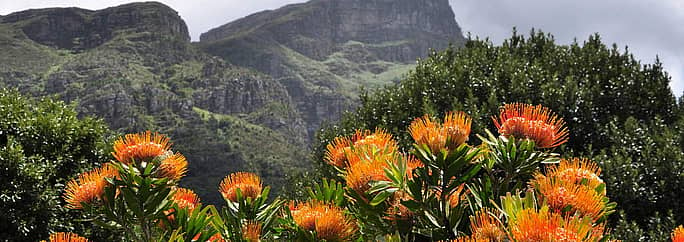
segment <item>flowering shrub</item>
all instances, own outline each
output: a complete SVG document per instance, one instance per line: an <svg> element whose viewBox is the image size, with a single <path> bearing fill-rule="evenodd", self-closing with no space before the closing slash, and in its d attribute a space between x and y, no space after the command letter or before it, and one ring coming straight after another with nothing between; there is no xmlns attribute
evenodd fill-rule
<svg viewBox="0 0 684 242"><path fill-rule="evenodd" d="M510 104L502 107L498 117L493 117L499 136L487 131L479 145L470 145L471 118L463 112L449 112L441 121L429 116L418 117L407 129L414 141L412 149L404 152L390 134L380 129L374 131L360 130L350 137L337 137L327 147L325 161L337 171L339 180L325 180L307 190L309 197L306 201L268 200L270 187L264 187L259 177L254 173L240 172L228 175L220 184L218 189L227 204L220 211L213 206L203 206L196 194L190 190L178 187L178 182L186 172L187 162L182 155L171 151L171 144L165 136L148 132L128 135L115 142L113 155L116 160L79 176L68 184L64 197L71 209L80 209L100 225L120 230L132 241L249 241L272 240L300 241L415 240L490 241L606 241L610 239L606 222L616 205L608 200L598 166L590 160L581 158L562 159L550 150L568 141L568 131L563 120L546 108L527 104ZM672 233L673 241L684 233L681 228Z"/></svg>

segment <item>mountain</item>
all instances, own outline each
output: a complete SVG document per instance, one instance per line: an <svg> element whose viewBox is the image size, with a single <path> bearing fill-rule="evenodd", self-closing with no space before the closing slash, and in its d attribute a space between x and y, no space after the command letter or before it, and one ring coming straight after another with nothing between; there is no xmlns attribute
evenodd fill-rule
<svg viewBox="0 0 684 242"><path fill-rule="evenodd" d="M309 127L308 132L311 136L322 120L336 119L341 113L354 105L360 87L377 87L397 80L414 67L416 59L427 56L429 49L443 49L451 43L458 46L465 42L448 0L314 0L306 3L289 5L276 10L259 12L211 30L200 36L200 45L202 49L231 63L251 68L270 75L287 87Z"/></svg>
<svg viewBox="0 0 684 242"><path fill-rule="evenodd" d="M153 130L167 134L175 141L174 149L186 155L190 164L188 176L182 180L182 185L195 189L207 204L221 201L217 189L220 179L233 171L254 171L277 191L283 188L293 174L311 167L307 159L309 139L322 120L336 118L344 110L353 107L360 87L374 87L390 83L412 68L416 59L426 55L428 48L443 48L450 42L461 44L463 39L446 0L364 0L315 0L304 4L289 5L277 10L257 13L205 33L199 43L191 43L186 25L175 10L156 2L133 3L95 11L77 8L56 8L27 10L0 17L0 87L18 88L21 92L37 97L52 96L74 104L81 115L92 115L104 118L111 128L121 133Z"/></svg>

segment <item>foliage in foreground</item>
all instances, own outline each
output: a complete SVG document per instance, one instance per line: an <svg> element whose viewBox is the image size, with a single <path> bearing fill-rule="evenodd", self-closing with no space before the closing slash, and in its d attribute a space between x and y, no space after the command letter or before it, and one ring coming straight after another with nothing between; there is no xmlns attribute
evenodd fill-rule
<svg viewBox="0 0 684 242"><path fill-rule="evenodd" d="M408 130L414 142L411 150L400 149L397 141L383 130L359 130L351 137L340 136L328 145L325 160L335 170L344 182L326 180L308 189L308 199L302 201L268 200L270 187L264 187L259 177L253 173L239 172L228 175L219 186L219 191L227 204L220 210L211 205L203 206L192 190L178 187L178 181L186 174L188 162L182 154L172 152L168 137L149 132L125 135L114 143L113 161L83 173L68 183L64 196L68 208L80 210L97 225L120 232L127 241L256 241L267 240L306 241L413 241L420 240L481 241L607 241L611 239L607 222L608 216L615 211L616 204L609 200L599 166L586 158L562 159L550 150L568 141L569 132L563 120L546 108L527 104L510 104L502 107L498 116L494 117L499 135L488 132L477 136L482 144L475 146L468 143L472 120L465 112L449 112L441 121L427 115L413 121ZM83 237L69 233L57 233L50 237L50 241L84 241ZM673 240L679 238L680 230L671 233Z"/></svg>
<svg viewBox="0 0 684 242"><path fill-rule="evenodd" d="M496 112L500 103L524 102L541 104L551 108L564 117L571 132L569 142L559 147L565 156L585 156L597 161L602 169L601 178L605 181L609 197L618 203L620 212L610 216L610 224L615 228L614 235L621 240L665 241L673 227L684 222L684 209L681 198L684 194L684 145L682 105L677 103L668 84L670 79L658 60L652 65L641 64L627 49L618 49L616 45L606 46L597 34L582 42L559 46L550 35L534 31L527 37L515 33L498 47L487 40L470 39L462 49L451 48L431 54L428 58L421 60L415 70L399 83L361 96L362 104L356 111L348 114L338 123L324 126L314 147L316 160L323 160L326 145L339 135L351 135L358 129L384 128L396 138L402 148L410 148L411 137L405 132L412 120L427 113L439 117L452 110L464 110L473 118L473 133L482 134L485 129L493 130L496 126L489 121L491 113ZM476 145L479 141L474 134L469 139ZM335 171L329 170L323 175L334 176Z"/></svg>
<svg viewBox="0 0 684 242"><path fill-rule="evenodd" d="M75 111L61 102L46 99L39 101L33 101L21 96L18 92L4 89L0 91L0 165L0 217L0 240L19 241L36 241L47 236L51 231L69 230L80 233L94 233L106 239L107 233L99 230L91 231L91 224L75 222L79 214L61 207L63 201L58 197L67 181L79 173L96 165L105 158L105 135L109 131L101 121L89 118L79 119Z"/></svg>

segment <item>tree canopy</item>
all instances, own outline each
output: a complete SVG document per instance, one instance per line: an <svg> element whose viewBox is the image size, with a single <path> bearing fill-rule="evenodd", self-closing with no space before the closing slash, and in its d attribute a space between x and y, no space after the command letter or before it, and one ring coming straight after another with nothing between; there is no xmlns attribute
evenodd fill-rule
<svg viewBox="0 0 684 242"><path fill-rule="evenodd" d="M79 118L73 108L59 101L45 99L38 101L23 97L17 91L7 90L0 90L0 163L0 229L0 238L19 241L36 241L46 237L51 231L72 230L83 233L89 233L92 228L73 220L79 218L78 214L63 208L61 195L67 181L83 171L99 164L109 155L105 151L105 136L109 131L101 120L89 118ZM101 233L97 236L107 236Z"/></svg>
<svg viewBox="0 0 684 242"><path fill-rule="evenodd" d="M439 117L452 110L464 111L473 117L473 133L482 133L483 129L494 130L491 115L497 114L501 103L520 102L545 105L555 111L566 121L570 131L570 141L560 148L564 154L594 158L603 168L602 178L607 182L607 189L618 204L618 208L627 212L624 228L630 223L642 229L642 232L623 229L618 234L649 238L648 229L653 239L667 238L652 228L656 221L684 222L684 213L679 198L684 194L682 179L682 138L678 123L681 118L680 106L669 86L670 78L657 58L653 64L643 64L632 55L627 47L621 49L615 44L607 46L596 33L582 43L574 42L568 45L557 44L550 34L534 30L526 37L515 32L499 46L490 41L470 38L463 48L451 48L433 53L423 61L398 84L362 94L360 107L356 111L346 114L339 123L325 125L319 134L315 149L316 159L321 161L325 146L335 136L352 134L355 129L383 128L394 135L406 146L411 139L403 132L414 119L426 113ZM662 234L671 231L675 224L663 224ZM617 223L619 215L613 215L613 223ZM470 140L477 142L477 138L471 135ZM671 211L673 216L664 217Z"/></svg>

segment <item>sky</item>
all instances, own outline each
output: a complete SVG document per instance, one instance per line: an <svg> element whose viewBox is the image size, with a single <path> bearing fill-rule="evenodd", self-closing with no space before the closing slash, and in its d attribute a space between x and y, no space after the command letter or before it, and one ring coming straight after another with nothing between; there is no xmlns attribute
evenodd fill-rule
<svg viewBox="0 0 684 242"><path fill-rule="evenodd" d="M555 36L558 43L567 44L576 39L581 43L594 33L599 33L605 43L615 43L623 50L625 45L644 64L652 64L658 56L665 69L672 77L671 85L675 94L680 97L684 91L684 0L560 0L556 1L540 0L449 0L459 24L465 34L470 32L473 36L488 37L496 44L511 35L512 28L517 27L519 33L527 33L531 28L540 29ZM262 10L273 9L292 3L305 2L305 0L179 0L160 0L175 9L186 22L193 40L198 40L200 34L212 28ZM118 5L135 1L127 0L0 0L0 15L31 8L62 7L74 6L94 10Z"/></svg>

